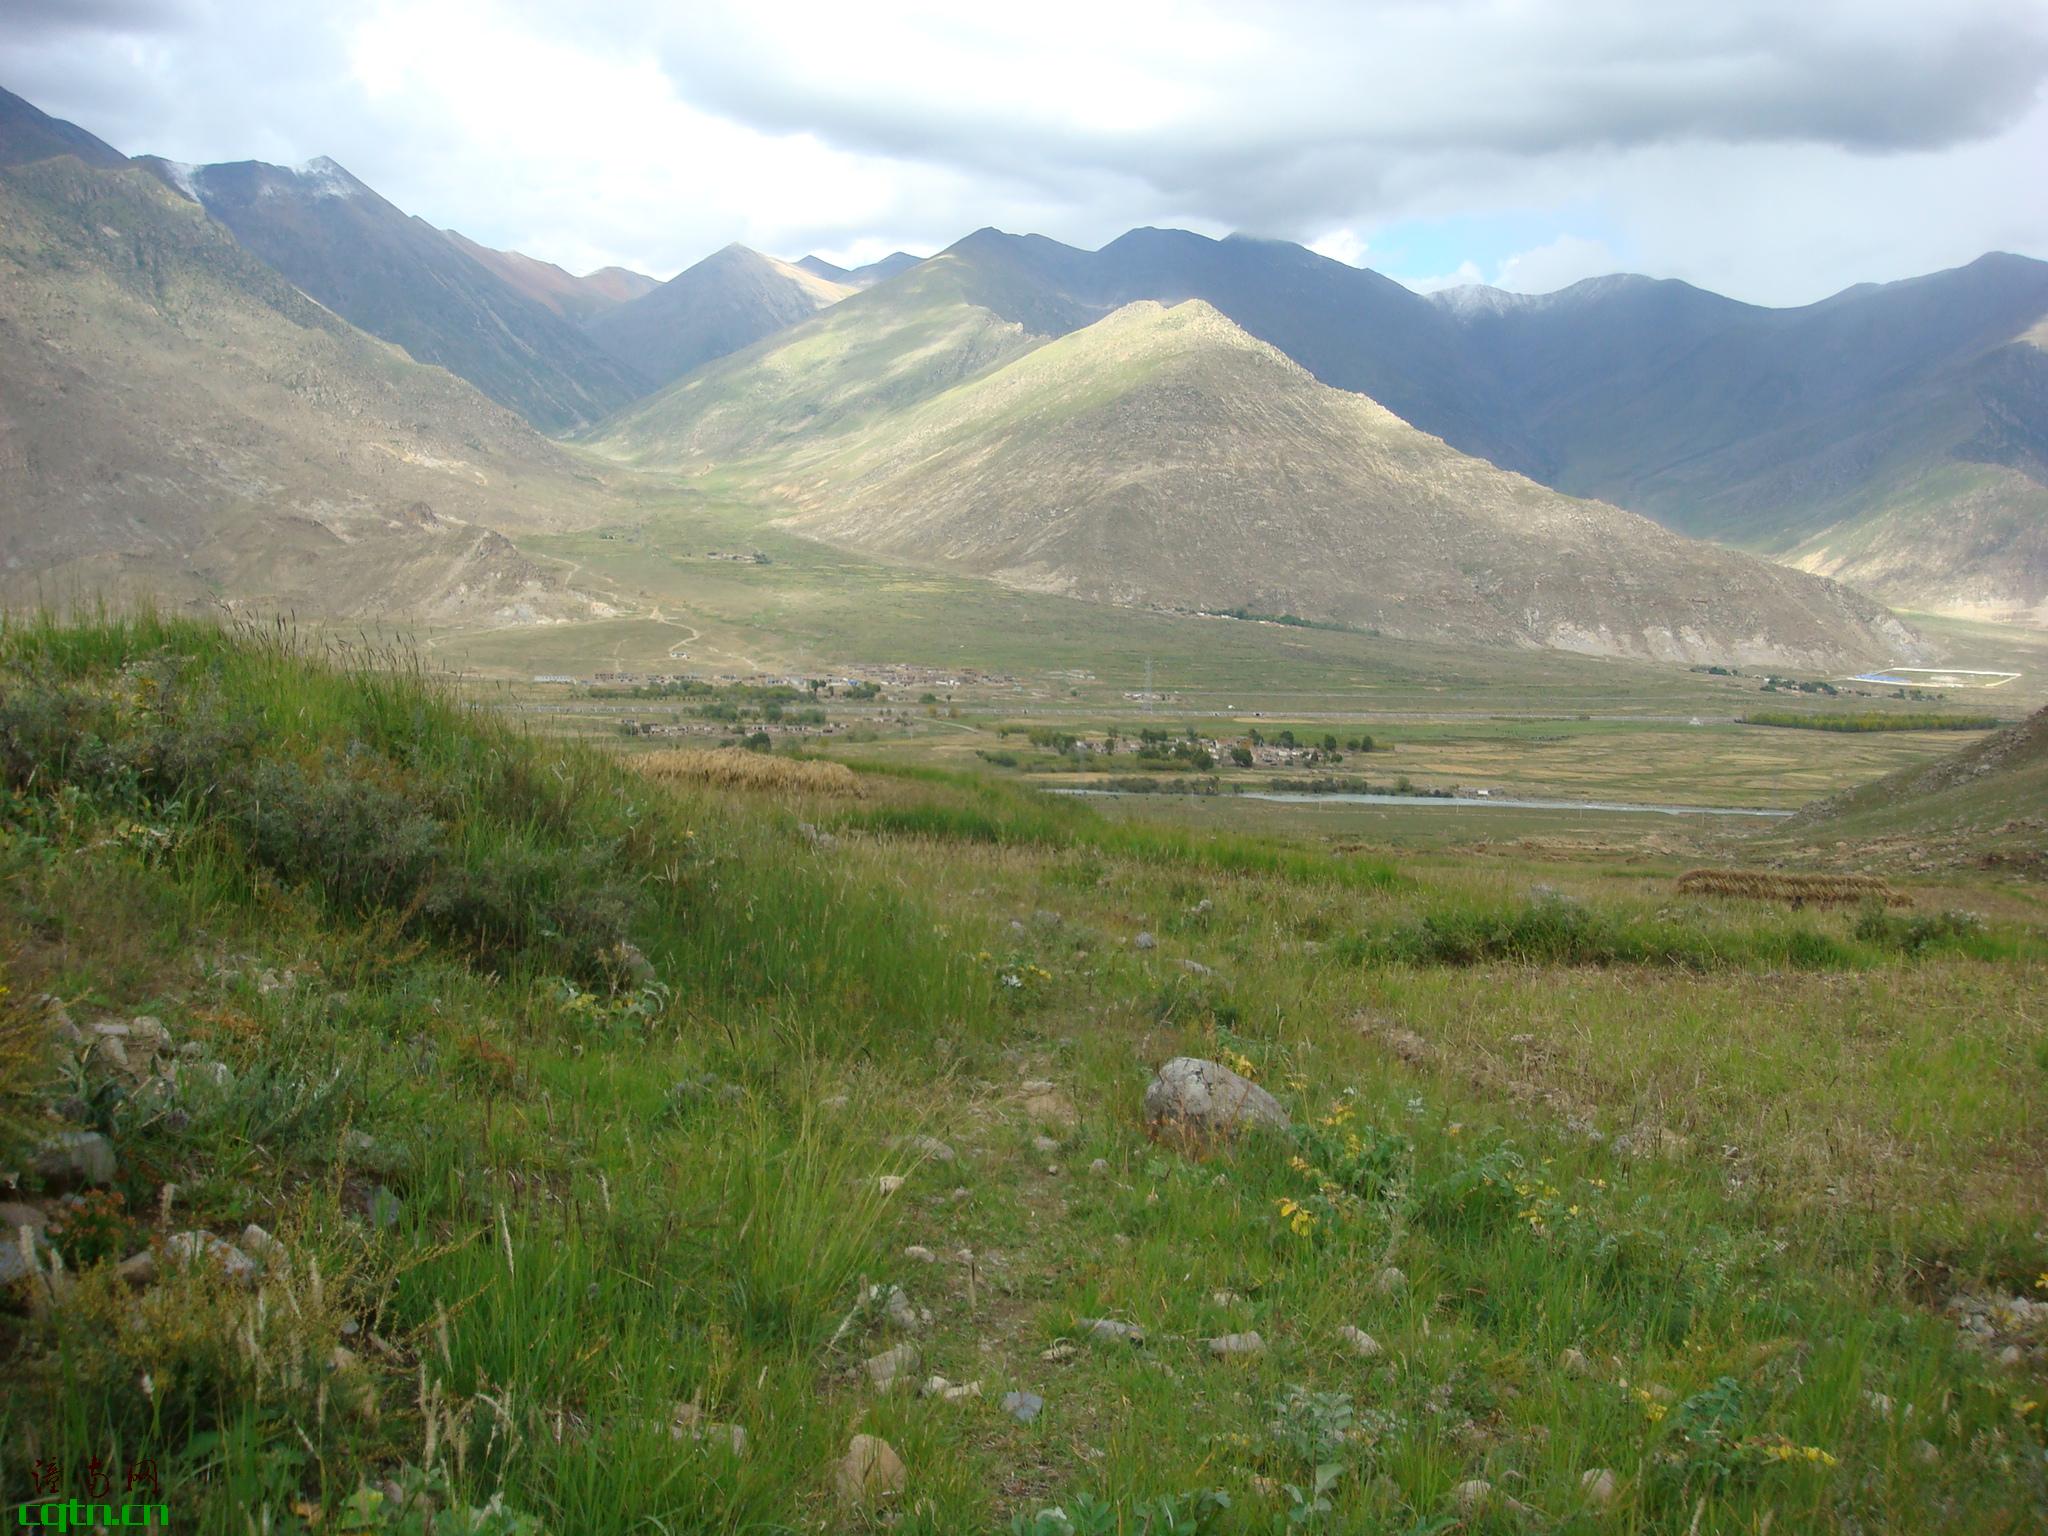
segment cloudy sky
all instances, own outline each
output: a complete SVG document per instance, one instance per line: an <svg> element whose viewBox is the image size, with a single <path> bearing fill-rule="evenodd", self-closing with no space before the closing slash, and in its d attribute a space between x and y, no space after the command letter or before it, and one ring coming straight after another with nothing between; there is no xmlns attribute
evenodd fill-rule
<svg viewBox="0 0 2048 1536"><path fill-rule="evenodd" d="M581 270L616 262L665 276L732 239L778 254L866 259L898 247L927 253L984 224L1095 246L1138 224L1287 237L1423 287L1474 279L1537 292L1611 269L1675 276L1761 303L1804 303L1848 285L1956 265L1994 248L2048 257L2048 0L1718 0L1709 6L1653 0L1044 0L978 7L947 0L719 3L703 0L0 0L0 83L126 150L189 160L335 158L410 213Z"/></svg>

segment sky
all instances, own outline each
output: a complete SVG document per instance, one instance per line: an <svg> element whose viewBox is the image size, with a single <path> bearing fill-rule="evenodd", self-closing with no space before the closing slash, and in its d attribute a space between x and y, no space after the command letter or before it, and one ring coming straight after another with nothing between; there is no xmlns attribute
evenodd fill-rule
<svg viewBox="0 0 2048 1536"><path fill-rule="evenodd" d="M1674 277L1760 304L1805 304L1847 286L1956 266L1994 248L2048 258L2048 0L1714 0L1183 0L1046 0L996 7L937 0L722 2L718 0L0 0L0 84L126 150L187 161L335 159L409 213L580 272L616 263L665 277L733 240L791 259L813 251L850 265L901 248L925 255L986 224L1095 247L1141 224L1292 239L1424 289L1475 280L1536 293L1617 269Z"/></svg>

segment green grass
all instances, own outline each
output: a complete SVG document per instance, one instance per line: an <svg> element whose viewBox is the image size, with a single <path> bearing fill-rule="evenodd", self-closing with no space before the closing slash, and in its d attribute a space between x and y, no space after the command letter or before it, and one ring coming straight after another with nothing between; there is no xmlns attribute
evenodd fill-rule
<svg viewBox="0 0 2048 1536"><path fill-rule="evenodd" d="M1739 717L1739 724L1848 733L1911 731L1978 731L1994 729L2004 723L2001 717L1986 715L1958 715L1921 712L1905 713L1871 712L1824 714L1778 711L1752 711Z"/></svg>
<svg viewBox="0 0 2048 1536"><path fill-rule="evenodd" d="M1997 887L1911 885L1912 909L1791 915L1745 902L1701 905L1672 895L1674 864L1337 853L1277 821L1186 829L916 764L866 772L860 801L678 793L645 783L600 750L525 734L450 698L397 659L313 656L284 632L231 633L152 617L0 633L0 1046L26 1040L25 1064L0 1074L9 1166L62 1112L112 1138L120 1215L54 1310L0 1311L0 1474L10 1496L45 1461L82 1495L90 1462L155 1460L176 1523L209 1532L400 1528L372 1509L375 1486L495 1514L473 1528L552 1531L2022 1530L2048 1515L2037 1324L1994 1325L2023 1352L2016 1368L1964 1346L1942 1305L1956 1293L2023 1293L2047 1265L2048 1051L2039 905ZM1145 1138L1137 1101L1150 1071L1180 1052L1240 1060L1280 1096L1298 1128L1196 1157ZM175 1097L70 1063L33 1001L49 991L75 1018L161 1016L177 1043L223 1064L216 1088L194 1074ZM133 1294L93 1257L197 1227L231 1238L256 1220L293 1253L253 1290L174 1273ZM961 1401L876 1393L859 1363L899 1339L866 1287L898 1285L930 1317L918 1372L983 1386ZM832 1466L854 1432L885 1436L910 1469L903 1497L860 1510L834 1493ZM679 1405L747 1433L743 1455L722 1436L671 1433ZM1086 1341L1085 1318L1141 1323L1143 1348ZM1040 1393L1043 1415L1020 1425L995 1400L1012 1387ZM1256 1329L1263 1355L1212 1356L1202 1341ZM1609 1469L1616 1483L1601 1509L1581 1477ZM1353 1325L1384 1351L1361 1358L1336 1331ZM1462 1508L1455 1489L1484 1478L1495 1496Z"/></svg>

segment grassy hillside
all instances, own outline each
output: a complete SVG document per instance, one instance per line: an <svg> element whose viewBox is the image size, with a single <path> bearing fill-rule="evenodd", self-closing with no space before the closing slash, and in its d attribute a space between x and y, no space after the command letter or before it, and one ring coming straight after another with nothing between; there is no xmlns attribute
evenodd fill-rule
<svg viewBox="0 0 2048 1536"><path fill-rule="evenodd" d="M1570 500L1448 448L1363 397L1332 390L1198 300L1169 309L1143 302L1029 352L847 439L833 452L800 449L774 473L803 509L795 525L828 539L992 575L1009 584L1121 603L1306 617L1421 640L1556 648L1694 662L1832 665L1912 645L1905 631L1873 604L1679 537L1612 507Z"/></svg>
<svg viewBox="0 0 2048 1536"><path fill-rule="evenodd" d="M1786 834L1872 862L1916 861L1947 863L1963 860L2039 873L2048 870L2048 711L2042 711L1930 765L1904 769L1823 801L1788 824Z"/></svg>
<svg viewBox="0 0 2048 1536"><path fill-rule="evenodd" d="M563 586L556 566L522 556L504 532L579 526L608 503L593 472L460 381L352 328L253 258L196 207L136 170L96 171L65 158L0 171L0 474L0 596L11 602L144 592L179 601L289 605L309 614L504 623L592 615L596 605Z"/></svg>
<svg viewBox="0 0 2048 1536"><path fill-rule="evenodd" d="M80 1498L92 1469L152 1461L176 1523L206 1532L423 1529L544 1530L1266 1531L1284 1529L2015 1531L2048 1515L2042 1428L2043 1112L2039 913L1982 892L1914 889L1925 925L1672 898L1668 869L1377 859L1316 846L1124 825L963 776L863 773L855 789L718 791L648 780L596 752L530 743L403 670L338 671L267 635L146 619L0 634L0 1157L54 1231L0 1314L0 1435L10 1491L38 1464ZM1296 1128L1207 1150L1146 1139L1138 1103L1152 1070L1182 1051L1234 1061L1278 1093ZM37 1147L62 1130L106 1136L116 1163L104 1190L67 1204ZM877 1391L865 1362L909 1342L928 1376L979 1392ZM840 1465L856 1433L885 1438L903 1478L849 1488ZM177 1262L197 1231L262 1257L245 1280ZM1143 1328L1142 1346L1087 1331L1104 1316ZM146 1251L156 1271L135 1287L114 1266ZM118 1055L94 1025L130 1021Z"/></svg>

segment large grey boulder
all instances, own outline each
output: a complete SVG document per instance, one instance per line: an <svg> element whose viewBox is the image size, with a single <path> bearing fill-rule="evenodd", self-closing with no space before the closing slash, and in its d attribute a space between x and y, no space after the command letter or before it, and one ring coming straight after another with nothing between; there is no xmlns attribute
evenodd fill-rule
<svg viewBox="0 0 2048 1536"><path fill-rule="evenodd" d="M1272 1095L1232 1069L1207 1059L1182 1057L1167 1061L1146 1089L1143 1104L1146 1123L1152 1128L1211 1137L1230 1137L1247 1126L1261 1125L1284 1129L1289 1125L1288 1116Z"/></svg>

